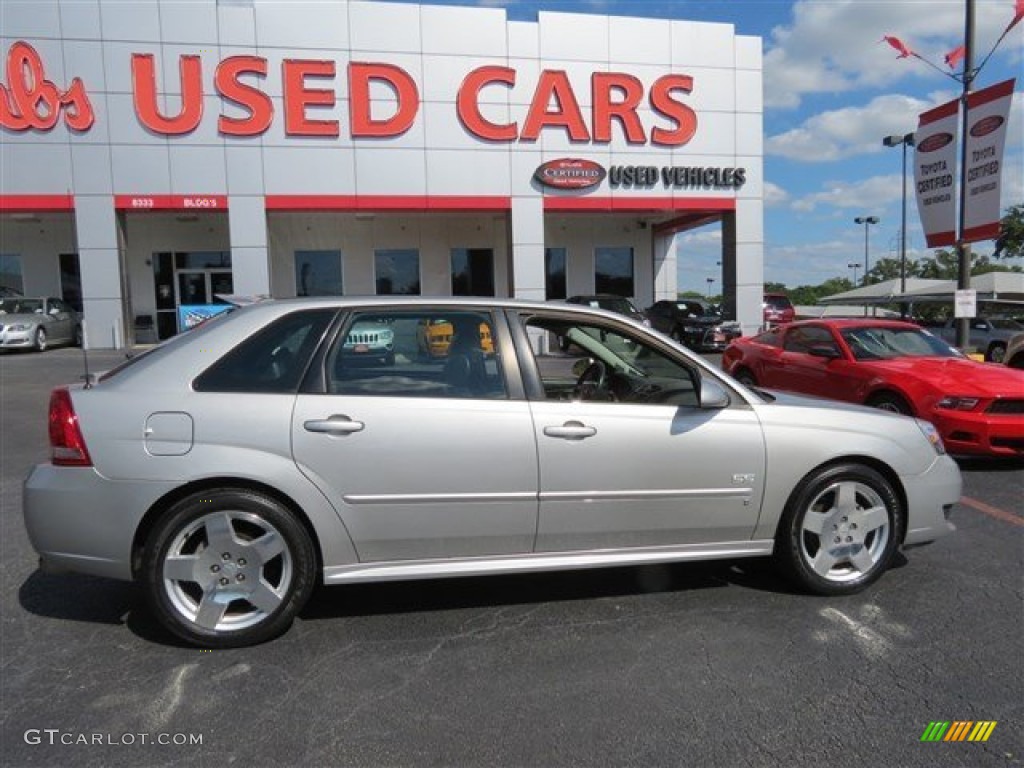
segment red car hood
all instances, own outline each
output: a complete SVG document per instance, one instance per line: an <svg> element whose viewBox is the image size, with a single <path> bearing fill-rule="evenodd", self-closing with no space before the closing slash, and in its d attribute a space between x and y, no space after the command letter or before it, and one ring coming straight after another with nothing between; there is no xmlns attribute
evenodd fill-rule
<svg viewBox="0 0 1024 768"><path fill-rule="evenodd" d="M887 360L861 361L859 365L886 378L911 376L927 382L947 394L958 394L994 397L1009 397L1024 398L1024 372L999 365L987 364L960 358L921 358L906 357Z"/></svg>

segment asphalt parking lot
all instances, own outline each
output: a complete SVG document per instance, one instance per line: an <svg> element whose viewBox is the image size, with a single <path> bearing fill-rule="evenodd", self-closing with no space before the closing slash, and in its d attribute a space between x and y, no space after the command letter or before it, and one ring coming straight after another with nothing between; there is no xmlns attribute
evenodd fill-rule
<svg viewBox="0 0 1024 768"><path fill-rule="evenodd" d="M20 482L32 464L47 458L46 407L50 387L73 380L81 373L81 351L63 348L43 354L0 355L3 487L0 512L2 760L4 766L312 765L317 766L450 765L569 766L650 765L1010 766L1024 763L1024 463L964 461L964 500L954 511L958 532L930 546L909 551L880 582L855 597L832 599L796 594L759 561L343 587L319 592L287 635L259 648L211 652L181 646L154 624L132 586L95 578L39 574L21 519ZM932 721L996 721L986 743L920 741ZM114 353L93 353L91 368L108 368L120 357Z"/></svg>

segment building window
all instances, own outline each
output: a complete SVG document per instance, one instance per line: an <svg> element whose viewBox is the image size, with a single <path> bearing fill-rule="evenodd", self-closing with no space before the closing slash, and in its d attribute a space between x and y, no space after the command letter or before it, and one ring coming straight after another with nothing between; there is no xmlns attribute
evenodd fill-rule
<svg viewBox="0 0 1024 768"><path fill-rule="evenodd" d="M545 270L546 300L563 300L567 298L566 264L567 253L566 248L545 248Z"/></svg>
<svg viewBox="0 0 1024 768"><path fill-rule="evenodd" d="M635 296L634 275L634 264L633 249L629 247L598 247L595 251L595 292L611 294L627 297Z"/></svg>
<svg viewBox="0 0 1024 768"><path fill-rule="evenodd" d="M296 296L327 296L343 294L341 255L340 250L301 250L295 252Z"/></svg>
<svg viewBox="0 0 1024 768"><path fill-rule="evenodd" d="M63 300L69 304L78 312L83 312L79 255L75 253L62 253L59 257L61 292Z"/></svg>
<svg viewBox="0 0 1024 768"><path fill-rule="evenodd" d="M451 251L451 280L453 296L494 296L494 258L492 249L472 249L458 248Z"/></svg>
<svg viewBox="0 0 1024 768"><path fill-rule="evenodd" d="M419 262L419 251L414 249L375 250L375 279L377 295L420 295L421 289Z"/></svg>
<svg viewBox="0 0 1024 768"><path fill-rule="evenodd" d="M13 254L0 254L0 287L21 293L24 292L21 260L19 255Z"/></svg>

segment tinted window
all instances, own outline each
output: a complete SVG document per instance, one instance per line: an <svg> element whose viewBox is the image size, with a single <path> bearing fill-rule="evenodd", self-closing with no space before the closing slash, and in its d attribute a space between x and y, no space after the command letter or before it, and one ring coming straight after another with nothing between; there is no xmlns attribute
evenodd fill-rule
<svg viewBox="0 0 1024 768"><path fill-rule="evenodd" d="M312 355L336 313L331 309L295 312L280 318L246 339L199 376L193 383L194 390L212 392L285 393L295 392Z"/></svg>
<svg viewBox="0 0 1024 768"><path fill-rule="evenodd" d="M326 377L328 393L343 395L410 397L459 397L498 399L507 397L505 380L494 332L494 318L488 311L425 309L414 311L356 313L348 322L326 357Z"/></svg>
<svg viewBox="0 0 1024 768"><path fill-rule="evenodd" d="M620 296L631 296L635 295L633 249L629 247L597 247L595 251L595 292L614 294Z"/></svg>
<svg viewBox="0 0 1024 768"><path fill-rule="evenodd" d="M412 249L375 250L375 272L376 294L381 295L419 295L421 291L419 254L418 250Z"/></svg>
<svg viewBox="0 0 1024 768"><path fill-rule="evenodd" d="M822 351L827 350L838 354L838 348L829 330L825 328L816 326L791 328L785 338L784 350L801 353L809 354L812 349Z"/></svg>

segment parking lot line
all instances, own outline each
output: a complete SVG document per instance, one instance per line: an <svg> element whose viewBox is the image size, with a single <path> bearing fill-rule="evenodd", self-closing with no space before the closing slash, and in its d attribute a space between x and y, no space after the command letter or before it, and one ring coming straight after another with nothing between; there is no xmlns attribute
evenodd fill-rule
<svg viewBox="0 0 1024 768"><path fill-rule="evenodd" d="M993 518L1019 526L1024 526L1024 517L1016 514L965 496L960 499L961 503Z"/></svg>

